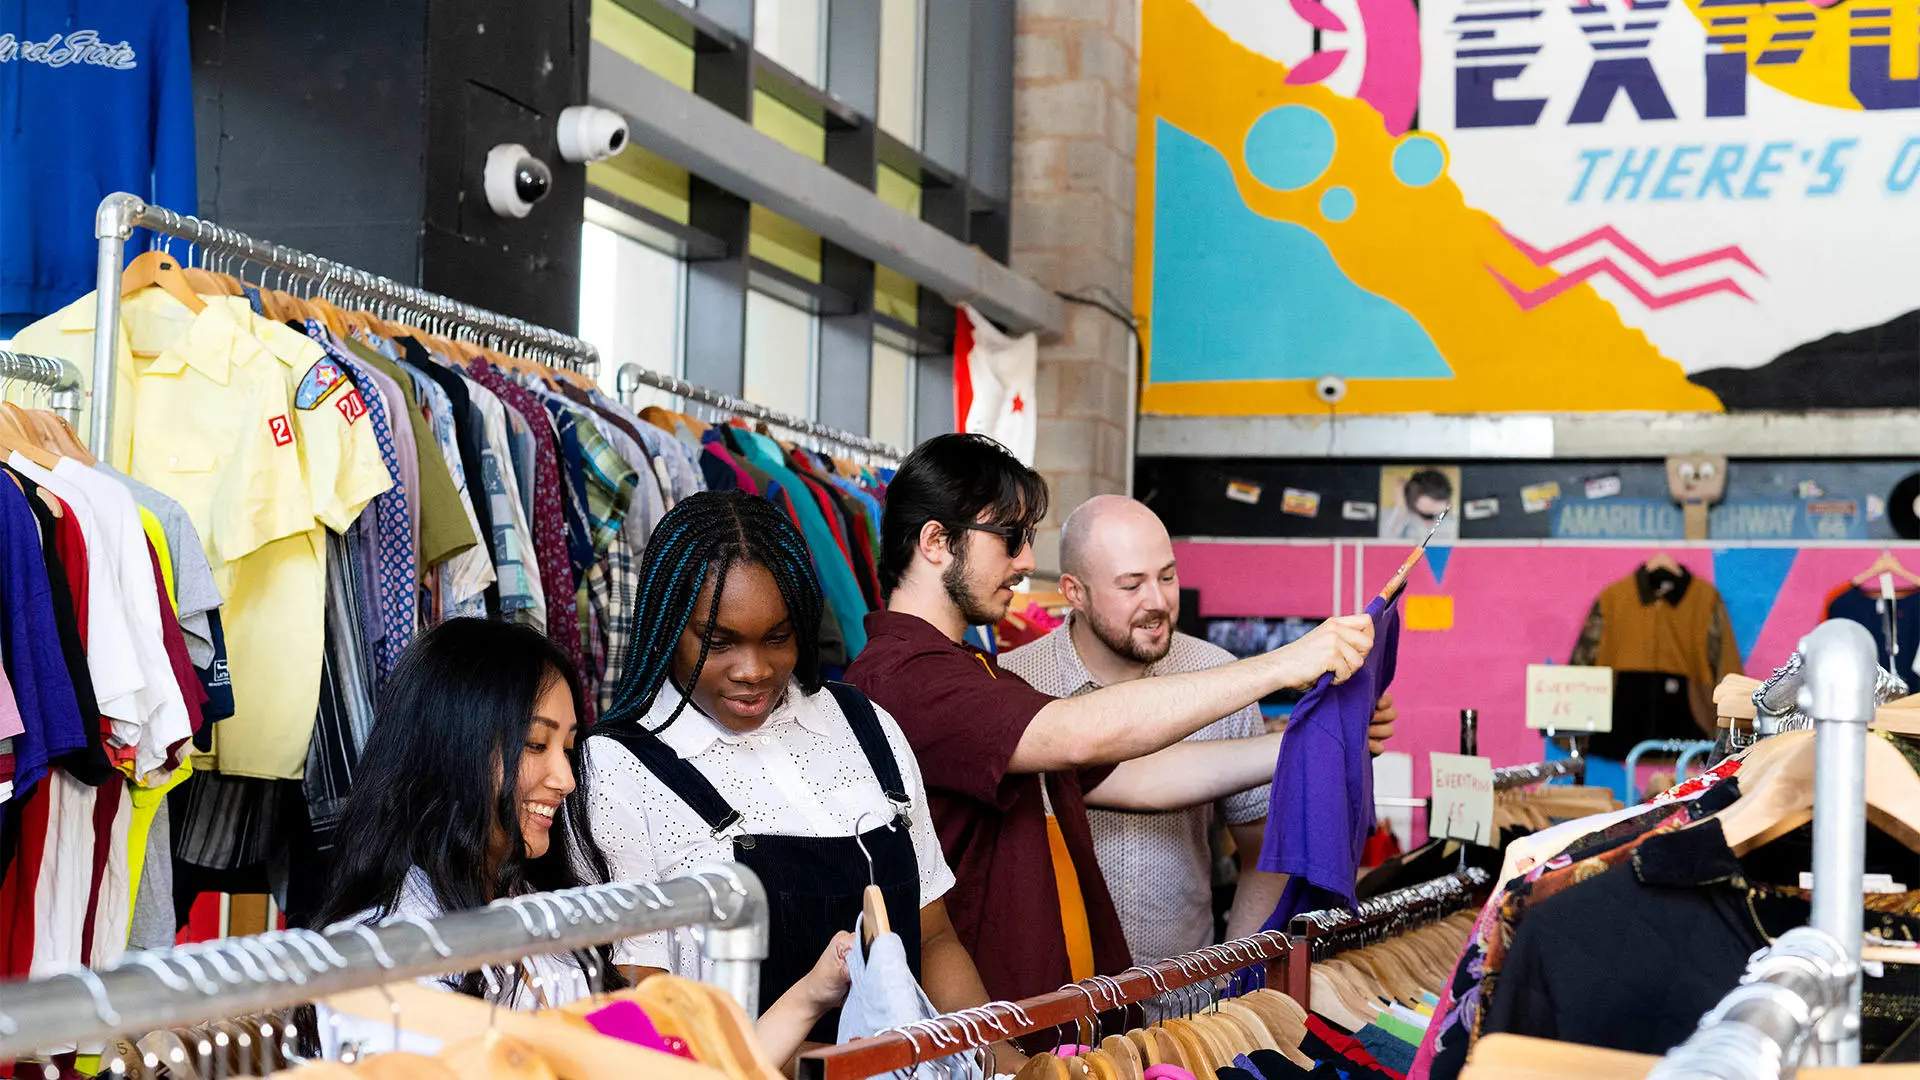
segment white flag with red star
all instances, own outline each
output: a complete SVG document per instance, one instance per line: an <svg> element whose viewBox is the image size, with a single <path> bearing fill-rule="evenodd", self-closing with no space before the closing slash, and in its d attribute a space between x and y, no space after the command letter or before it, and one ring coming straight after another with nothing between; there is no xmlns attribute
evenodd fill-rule
<svg viewBox="0 0 1920 1080"><path fill-rule="evenodd" d="M1011 338L972 308L963 304L960 309L966 316L957 328L955 368L956 416L962 419L961 430L989 435L1008 447L1024 464L1034 464L1037 424L1037 338L1031 333Z"/></svg>

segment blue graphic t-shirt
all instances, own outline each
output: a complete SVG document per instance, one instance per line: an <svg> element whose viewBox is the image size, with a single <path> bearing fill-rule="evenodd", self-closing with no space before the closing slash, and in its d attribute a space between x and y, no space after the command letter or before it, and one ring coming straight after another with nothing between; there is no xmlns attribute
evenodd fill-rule
<svg viewBox="0 0 1920 1080"><path fill-rule="evenodd" d="M0 215L0 237L6 237L8 258L0 263L0 338L92 291L94 281L94 219L99 200L108 193L126 191L180 213L197 213L195 147L185 0L34 0L0 9ZM127 255L144 250L150 234L137 230Z"/></svg>

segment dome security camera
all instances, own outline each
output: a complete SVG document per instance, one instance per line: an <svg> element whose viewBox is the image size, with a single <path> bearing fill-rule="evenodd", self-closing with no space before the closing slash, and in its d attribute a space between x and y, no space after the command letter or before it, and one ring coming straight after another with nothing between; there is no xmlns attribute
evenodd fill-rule
<svg viewBox="0 0 1920 1080"><path fill-rule="evenodd" d="M553 185L553 175L549 166L529 152L522 144L498 144L489 151L484 172L484 185L488 203L493 211L503 217L525 218L537 203L549 194Z"/></svg>
<svg viewBox="0 0 1920 1080"><path fill-rule="evenodd" d="M629 136L629 126L624 116L613 110L592 106L572 106L561 111L558 122L557 138L560 154L567 162L582 163L602 161L614 157L627 147Z"/></svg>
<svg viewBox="0 0 1920 1080"><path fill-rule="evenodd" d="M1344 379L1336 375L1326 375L1317 380L1315 390L1319 399L1328 404L1335 404L1343 400L1347 392L1347 386Z"/></svg>

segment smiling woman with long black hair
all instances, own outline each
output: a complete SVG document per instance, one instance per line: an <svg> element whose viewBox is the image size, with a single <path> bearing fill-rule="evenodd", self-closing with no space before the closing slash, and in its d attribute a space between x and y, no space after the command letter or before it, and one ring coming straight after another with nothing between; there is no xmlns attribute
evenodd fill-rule
<svg viewBox="0 0 1920 1080"><path fill-rule="evenodd" d="M607 862L588 830L585 807L587 778L580 767L581 685L573 665L549 639L527 627L465 618L446 621L422 634L403 654L390 679L345 812L329 894L321 909L322 922L372 920L394 915L431 917L484 905L497 898L609 881ZM623 985L604 946L598 954L534 957L524 971L472 973L446 981L458 990L517 1006L558 1005L585 995L597 980Z"/></svg>

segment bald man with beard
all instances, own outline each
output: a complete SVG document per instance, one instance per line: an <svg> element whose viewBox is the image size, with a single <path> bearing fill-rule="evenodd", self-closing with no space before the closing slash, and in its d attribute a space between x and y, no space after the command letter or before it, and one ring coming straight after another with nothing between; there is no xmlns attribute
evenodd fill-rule
<svg viewBox="0 0 1920 1080"><path fill-rule="evenodd" d="M1086 796L1095 851L1136 963L1145 963L1213 944L1211 829L1216 819L1225 823L1238 850L1241 873L1226 931L1229 939L1257 932L1278 903L1285 877L1257 869L1268 811L1269 787L1263 782L1214 802L1168 809L1167 782L1192 773L1271 776L1282 735L1269 732L1256 703L1245 707L1163 750L1125 763ZM998 662L1046 694L1067 698L1133 680L1210 669L1236 660L1228 651L1176 630L1180 604L1178 571L1169 533L1153 511L1134 499L1104 494L1081 505L1065 520L1061 541L1061 589L1072 609L1067 622L1048 636L1001 655ZM1390 695L1379 702L1369 736L1375 753L1392 733L1395 718Z"/></svg>

